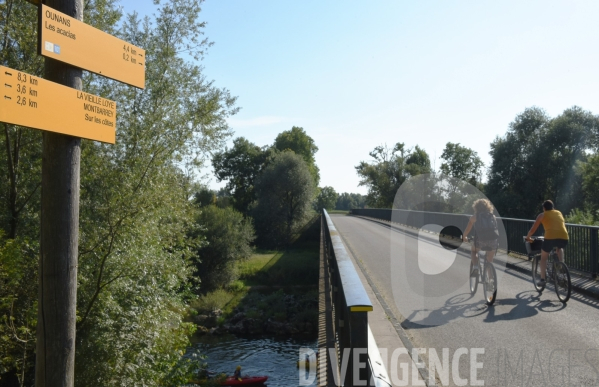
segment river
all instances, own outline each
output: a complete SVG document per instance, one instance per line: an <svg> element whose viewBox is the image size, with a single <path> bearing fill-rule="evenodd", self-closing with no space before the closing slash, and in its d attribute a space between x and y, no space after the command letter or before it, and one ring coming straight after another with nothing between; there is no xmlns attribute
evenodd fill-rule
<svg viewBox="0 0 599 387"><path fill-rule="evenodd" d="M241 365L243 375L266 375L270 378L265 384L270 387L283 387L298 386L300 378L297 363L299 356L300 348L309 348L313 350L317 350L317 340L312 338L265 337L257 338L241 338L233 336L226 336L216 337L207 335L199 337L193 345L200 353L207 356L206 361L210 371L232 375L237 365ZM314 383L305 385L316 386L316 380ZM308 377L307 372L303 377Z"/></svg>

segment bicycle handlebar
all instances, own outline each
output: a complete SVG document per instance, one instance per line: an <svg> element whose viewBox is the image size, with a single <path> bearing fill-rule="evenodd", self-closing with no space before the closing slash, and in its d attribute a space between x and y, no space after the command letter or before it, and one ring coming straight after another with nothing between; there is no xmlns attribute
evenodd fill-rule
<svg viewBox="0 0 599 387"><path fill-rule="evenodd" d="M535 240L539 240L543 241L544 240L544 236L531 236L530 239ZM526 236L523 236L523 240L524 242L528 242Z"/></svg>

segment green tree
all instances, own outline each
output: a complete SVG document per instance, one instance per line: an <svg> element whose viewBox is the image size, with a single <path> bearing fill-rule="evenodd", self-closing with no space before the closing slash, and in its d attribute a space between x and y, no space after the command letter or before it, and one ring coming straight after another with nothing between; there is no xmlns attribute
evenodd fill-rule
<svg viewBox="0 0 599 387"><path fill-rule="evenodd" d="M305 162L302 157L292 152L287 151L277 154L261 175L256 183L257 205L253 211L259 243L264 246L279 246L287 244L291 241L292 237L307 221L314 193L313 179Z"/></svg>
<svg viewBox="0 0 599 387"><path fill-rule="evenodd" d="M536 107L527 109L515 118L504 137L496 138L491 145L492 162L489 173L489 177L485 192L502 215L520 218L532 218L539 212L541 203L546 199L552 199L563 213L569 213L572 209L584 207L583 187L579 164L586 162L587 153L595 149L598 119L590 113L577 107L567 109L559 116L552 119L541 109Z"/></svg>
<svg viewBox="0 0 599 387"><path fill-rule="evenodd" d="M599 198L597 194L599 191L599 154L596 153L588 157L587 161L579 165L582 178L582 188L585 199L585 206L592 213L596 220L599 220L599 216L596 215L599 210Z"/></svg>
<svg viewBox="0 0 599 387"><path fill-rule="evenodd" d="M19 235L26 236L34 240L38 237L39 218L38 214L41 182L39 178L41 171L41 132L0 122L0 127L4 133L0 137L0 174L4 177L0 182L0 222L7 238L15 238ZM0 3L0 43L3 47L0 51L0 64L14 69L23 71L41 77L44 67L42 58L37 55L37 9L26 2L15 0L7 0Z"/></svg>
<svg viewBox="0 0 599 387"><path fill-rule="evenodd" d="M475 186L481 182L482 174L483 162L474 150L460 145L459 143L454 143L448 142L446 145L441 157L445 162L441 164L440 170L446 175L454 177L466 181Z"/></svg>
<svg viewBox="0 0 599 387"><path fill-rule="evenodd" d="M262 148L241 137L234 139L232 148L215 154L212 160L212 164L218 181L228 180L226 187L233 200L234 208L246 215L249 214L251 204L255 201L256 197L255 192L255 182L257 178L266 166L274 154L273 150L269 148Z"/></svg>
<svg viewBox="0 0 599 387"><path fill-rule="evenodd" d="M405 143L397 143L391 150L386 146L378 146L369 154L375 161L370 163L362 161L356 168L358 174L361 178L360 185L368 186L368 192L366 200L369 206L380 208L391 208L397 191L403 183L408 177L431 172L430 159L428 155L424 150L417 146L413 149L406 149Z"/></svg>
<svg viewBox="0 0 599 387"><path fill-rule="evenodd" d="M318 186L320 179L319 169L315 161L315 153L319 150L312 138L308 136L304 129L300 127L293 126L291 130L285 131L279 134L276 138L274 144L274 148L280 151L290 150L301 156L306 163L313 178L315 187Z"/></svg>
<svg viewBox="0 0 599 387"><path fill-rule="evenodd" d="M32 379L33 374L37 315L36 298L31 295L37 294L37 260L31 258L39 253L39 246L23 237L5 238L2 231L0 231L0 310L3 314L0 314L0 380L18 379L18 386L27 385Z"/></svg>
<svg viewBox="0 0 599 387"><path fill-rule="evenodd" d="M335 209L335 206L337 201L338 195L334 188L329 186L324 186L326 187L320 188L316 201L317 211L321 211L323 208L329 210Z"/></svg>
<svg viewBox="0 0 599 387"><path fill-rule="evenodd" d="M595 226L599 225L597 213L593 211L581 209L574 209L565 217L565 221L568 223L586 225Z"/></svg>
<svg viewBox="0 0 599 387"><path fill-rule="evenodd" d="M0 180L0 229L6 231L0 238L0 249L10 253L0 254L0 276L10 273L11 280L0 285L0 330L4 330L0 335L0 379L7 380L18 378L20 385L31 385L33 378L33 370L37 308L37 261L39 254L39 235L40 189L42 131L1 123L0 128L4 132L0 139L0 175L7 177ZM37 8L26 2L18 0L5 0L0 3L0 64L38 76L43 77L44 59L37 54ZM120 15L112 0L90 0L85 3L84 15L86 23L111 33Z"/></svg>
<svg viewBox="0 0 599 387"><path fill-rule="evenodd" d="M146 49L146 90L139 90L88 73L84 80L84 90L116 101L118 110L117 145L82 141L80 236L76 379L76 385L177 385L185 381L183 373L170 370L181 369L180 352L188 346L193 325L183 322L187 302L192 295L189 280L193 272L192 253L197 241L186 236L194 224L190 188L196 183L192 171L202 164L204 154L220 149L231 133L225 119L236 112L234 97L205 79L201 68L184 58L200 58L210 43L202 38L204 24L198 22L201 1L172 0L162 3L155 18L142 21L132 14L119 26L120 11L112 0L90 0L85 2L84 18L87 23ZM0 320L10 325L2 327L0 378L7 379L4 374L19 375L21 385L30 385L37 290L35 264L39 249L35 241L39 240L39 183L41 132L2 124L5 135L0 137L0 172L9 178L0 182L1 226L9 237L0 237ZM4 65L40 76L43 61L36 53L37 42L36 31L37 9L26 2L9 0L0 3L1 59ZM173 379L175 374L183 379Z"/></svg>
<svg viewBox="0 0 599 387"><path fill-rule="evenodd" d="M99 77L90 76L86 86L89 91L117 101L119 119L116 145L107 145L86 141L82 145L81 214L78 309L76 380L77 385L160 385L178 363L181 353L189 344L188 336L193 326L183 322L187 302L192 295L189 280L193 274L192 257L197 241L186 237L194 226L191 198L194 176L189 172L202 163L204 155L220 148L231 133L225 119L236 112L235 100L227 90L218 88L202 74L202 68L185 58L200 58L210 43L202 38L204 23L198 22L201 1L172 0L161 3L154 20L141 20L130 14L117 35L121 38L146 49L146 89L140 90Z"/></svg>
<svg viewBox="0 0 599 387"><path fill-rule="evenodd" d="M194 194L194 203L200 207L211 205L216 205L217 199L215 192L205 187L203 187Z"/></svg>
<svg viewBox="0 0 599 387"><path fill-rule="evenodd" d="M556 203L566 214L575 208L580 208L584 206L585 196L591 200L595 193L583 194L581 170L578 165L585 162L588 155L597 150L596 136L599 129L599 118L590 112L575 106L566 110L560 115L551 120L547 136L544 142L545 149L549 150L550 157L547 166L551 172L551 176L549 188L549 197L555 198Z"/></svg>
<svg viewBox="0 0 599 387"><path fill-rule="evenodd" d="M236 270L236 263L249 258L252 252L251 243L255 240L254 230L250 218L244 218L242 214L230 207L222 208L213 205L209 205L201 208L196 218L196 227L191 237L205 241L194 253L194 261L197 275L201 280L200 288L203 293L225 287L238 278L238 274Z"/></svg>
<svg viewBox="0 0 599 387"><path fill-rule="evenodd" d="M340 210L350 210L356 208L364 208L366 203L366 199L363 195L355 193L349 193L345 192L340 194L337 200L336 204L335 209Z"/></svg>

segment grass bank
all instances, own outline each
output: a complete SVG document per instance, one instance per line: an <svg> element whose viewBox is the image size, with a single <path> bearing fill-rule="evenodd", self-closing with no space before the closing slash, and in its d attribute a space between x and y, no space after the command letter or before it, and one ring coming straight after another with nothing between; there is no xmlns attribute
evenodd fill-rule
<svg viewBox="0 0 599 387"><path fill-rule="evenodd" d="M338 214L349 215L350 211L348 210L327 210L328 214Z"/></svg>
<svg viewBox="0 0 599 387"><path fill-rule="evenodd" d="M248 260L238 264L240 278L226 289L220 289L202 296L192 304L192 308L197 314L194 320L199 326L199 332L217 334L226 332L255 334L266 333L284 334L295 333L313 333L317 325L320 218L315 216L304 228L289 248L281 251L271 251L259 250Z"/></svg>

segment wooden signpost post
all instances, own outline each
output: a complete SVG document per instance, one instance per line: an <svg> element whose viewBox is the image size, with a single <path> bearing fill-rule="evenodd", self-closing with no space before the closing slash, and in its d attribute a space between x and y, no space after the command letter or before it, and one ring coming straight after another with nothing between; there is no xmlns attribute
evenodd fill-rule
<svg viewBox="0 0 599 387"><path fill-rule="evenodd" d="M40 258L35 381L35 387L72 387L74 383L77 278L79 227L79 201L81 138L111 143L115 143L116 127L116 102L81 91L83 69L144 89L145 83L145 51L83 23L84 0L44 0L26 0L38 6L38 53L46 57L44 79L0 65L0 122L43 130Z"/></svg>

